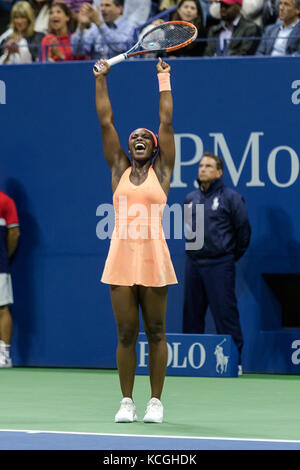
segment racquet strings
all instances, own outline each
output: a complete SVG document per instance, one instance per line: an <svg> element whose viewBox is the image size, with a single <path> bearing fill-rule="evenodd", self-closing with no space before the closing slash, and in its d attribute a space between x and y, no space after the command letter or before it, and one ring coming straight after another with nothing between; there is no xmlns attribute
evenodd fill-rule
<svg viewBox="0 0 300 470"><path fill-rule="evenodd" d="M193 37L195 33L195 29L190 26L186 24L175 23L175 24L166 23L153 28L141 39L140 47L146 50L152 51L159 50L163 50L179 45L188 41Z"/></svg>

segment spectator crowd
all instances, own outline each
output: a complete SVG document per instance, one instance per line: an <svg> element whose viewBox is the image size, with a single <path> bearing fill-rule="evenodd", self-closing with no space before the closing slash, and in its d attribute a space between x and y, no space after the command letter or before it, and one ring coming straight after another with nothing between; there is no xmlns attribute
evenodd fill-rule
<svg viewBox="0 0 300 470"><path fill-rule="evenodd" d="M198 27L198 39L190 45L167 55L169 57L184 57L264 55L273 56L296 55L300 54L300 0L160 0L154 1L146 0L0 0L0 64L28 63L42 61L54 62L76 60L107 59L128 50L142 34L158 24L171 20L189 21ZM156 57L153 53L146 57Z"/></svg>

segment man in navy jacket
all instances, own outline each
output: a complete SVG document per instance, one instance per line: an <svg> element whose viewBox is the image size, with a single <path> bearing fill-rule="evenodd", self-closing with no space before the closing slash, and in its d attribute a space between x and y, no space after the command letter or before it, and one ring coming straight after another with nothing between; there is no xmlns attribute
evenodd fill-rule
<svg viewBox="0 0 300 470"><path fill-rule="evenodd" d="M275 56L292 55L300 55L300 23L299 19L300 9L300 0L281 0L279 6L279 21L272 25L267 27L257 51L256 54L260 56L267 55Z"/></svg>
<svg viewBox="0 0 300 470"><path fill-rule="evenodd" d="M224 185L222 178L223 170L223 162L221 158L206 151L200 161L198 175L199 188L186 196L184 204L190 209L191 219L185 220L186 226L190 225L189 232L196 233L196 204L204 204L204 242L202 248L186 250L185 287L184 297L183 328L183 333L204 333L206 312L209 305L215 323L217 333L231 335L238 349L240 362L239 373L241 373L241 356L243 344L243 340L235 291L235 262L241 258L249 245L251 230L244 200L240 194ZM191 239L188 247L192 247Z"/></svg>

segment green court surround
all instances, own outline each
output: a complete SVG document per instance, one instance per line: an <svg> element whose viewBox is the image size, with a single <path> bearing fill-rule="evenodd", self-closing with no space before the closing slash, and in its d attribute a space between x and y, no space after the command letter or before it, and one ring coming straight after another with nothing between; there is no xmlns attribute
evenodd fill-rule
<svg viewBox="0 0 300 470"><path fill-rule="evenodd" d="M274 375L246 374L238 378L214 378L166 377L162 399L165 409L165 419L163 424L144 424L142 420L150 391L148 376L137 376L134 389L134 398L137 408L138 422L130 424L114 424L114 417L121 399L117 370L38 368L14 368L0 370L0 429L96 433L134 434L145 435L223 437L232 438L300 440L300 408L299 401L300 379L295 375Z"/></svg>

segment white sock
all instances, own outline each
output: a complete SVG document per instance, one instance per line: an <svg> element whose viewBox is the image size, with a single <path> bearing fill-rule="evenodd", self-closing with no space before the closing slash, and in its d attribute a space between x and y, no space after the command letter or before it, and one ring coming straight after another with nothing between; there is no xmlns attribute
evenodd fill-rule
<svg viewBox="0 0 300 470"><path fill-rule="evenodd" d="M2 341L1 341L0 345L0 349L3 354L7 357L9 357L10 351L10 345L6 344Z"/></svg>

